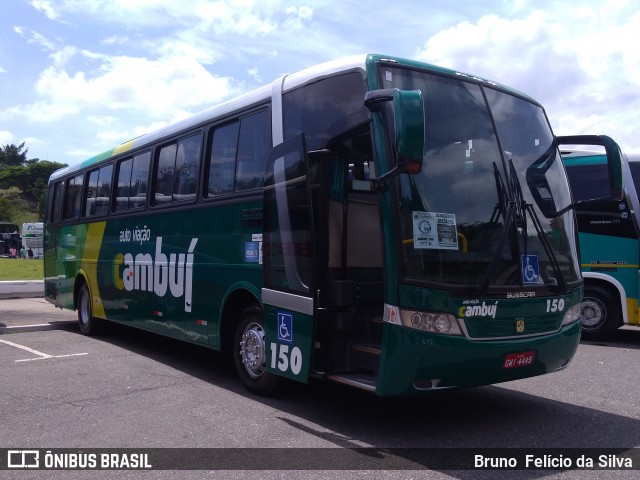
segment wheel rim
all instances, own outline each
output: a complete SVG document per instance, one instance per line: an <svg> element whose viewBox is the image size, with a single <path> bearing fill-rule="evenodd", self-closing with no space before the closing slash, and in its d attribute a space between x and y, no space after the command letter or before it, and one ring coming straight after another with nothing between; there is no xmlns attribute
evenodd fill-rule
<svg viewBox="0 0 640 480"><path fill-rule="evenodd" d="M261 325L256 322L251 322L244 330L240 342L240 356L242 364L247 374L253 379L259 378L264 372L266 368L265 346L264 339L264 330Z"/></svg>
<svg viewBox="0 0 640 480"><path fill-rule="evenodd" d="M80 293L79 306L79 313L80 313L79 317L80 321L83 325L88 325L90 317L89 298L88 294L85 289L82 289Z"/></svg>
<svg viewBox="0 0 640 480"><path fill-rule="evenodd" d="M581 322L584 330L591 331L599 329L604 323L606 319L606 309L603 303L594 298L585 298L581 305Z"/></svg>

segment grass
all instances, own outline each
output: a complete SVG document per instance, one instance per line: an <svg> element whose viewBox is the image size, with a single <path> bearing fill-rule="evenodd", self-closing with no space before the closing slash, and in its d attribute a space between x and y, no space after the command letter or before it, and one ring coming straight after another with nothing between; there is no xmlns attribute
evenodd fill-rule
<svg viewBox="0 0 640 480"><path fill-rule="evenodd" d="M19 280L42 280L44 276L42 259L22 259L0 258L0 281Z"/></svg>

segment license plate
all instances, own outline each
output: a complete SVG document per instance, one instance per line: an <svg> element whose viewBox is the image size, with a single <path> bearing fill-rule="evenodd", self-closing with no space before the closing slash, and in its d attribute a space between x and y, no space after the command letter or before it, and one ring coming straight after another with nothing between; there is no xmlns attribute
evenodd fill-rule
<svg viewBox="0 0 640 480"><path fill-rule="evenodd" d="M523 367L532 365L535 357L535 351L524 352L511 354L507 354L504 359L503 366L504 369Z"/></svg>

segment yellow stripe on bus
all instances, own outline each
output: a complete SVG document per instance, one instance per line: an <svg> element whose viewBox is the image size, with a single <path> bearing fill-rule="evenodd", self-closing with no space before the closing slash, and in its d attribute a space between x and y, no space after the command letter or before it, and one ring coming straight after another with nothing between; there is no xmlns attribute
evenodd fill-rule
<svg viewBox="0 0 640 480"><path fill-rule="evenodd" d="M640 321L638 313L638 299L634 298L627 298L627 303L628 325L640 325Z"/></svg>
<svg viewBox="0 0 640 480"><path fill-rule="evenodd" d="M135 141L135 139L133 139L122 144L115 148L113 152L112 151L112 156L114 156L132 149Z"/></svg>
<svg viewBox="0 0 640 480"><path fill-rule="evenodd" d="M98 258L103 238L106 222L97 222L89 225L86 237L84 250L81 267L86 273L92 298L93 315L99 318L106 319L106 316L99 289L97 276Z"/></svg>

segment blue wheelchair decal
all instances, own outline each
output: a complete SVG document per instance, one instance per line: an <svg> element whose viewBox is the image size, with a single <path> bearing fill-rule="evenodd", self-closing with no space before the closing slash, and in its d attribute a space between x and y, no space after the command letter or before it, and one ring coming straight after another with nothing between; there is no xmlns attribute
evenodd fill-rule
<svg viewBox="0 0 640 480"><path fill-rule="evenodd" d="M539 263L537 255L521 255L522 277L522 281L524 285L536 285L541 283L540 276L540 270Z"/></svg>
<svg viewBox="0 0 640 480"><path fill-rule="evenodd" d="M293 318L291 314L277 312L277 332L278 340L291 343L293 340Z"/></svg>

